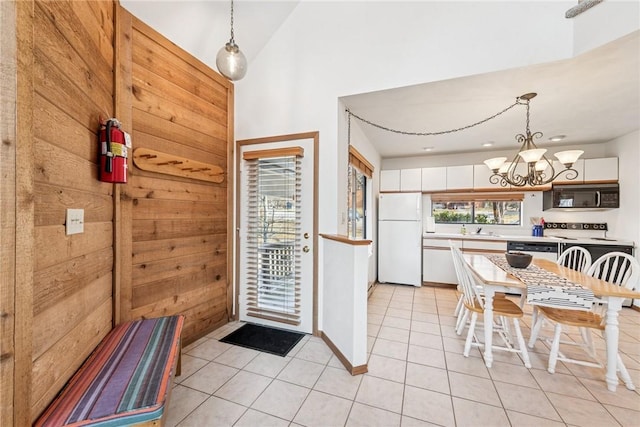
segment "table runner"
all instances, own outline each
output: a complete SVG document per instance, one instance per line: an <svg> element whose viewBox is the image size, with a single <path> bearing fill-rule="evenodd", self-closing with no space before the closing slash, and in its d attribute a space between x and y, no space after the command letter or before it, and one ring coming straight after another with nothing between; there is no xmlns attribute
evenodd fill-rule
<svg viewBox="0 0 640 427"><path fill-rule="evenodd" d="M486 255L488 259L500 268L518 279L526 285L527 289L527 300L528 304L578 310L590 310L592 306L594 298L593 292L579 284L574 283L549 271L532 264L524 269L511 267L508 263L504 255Z"/></svg>

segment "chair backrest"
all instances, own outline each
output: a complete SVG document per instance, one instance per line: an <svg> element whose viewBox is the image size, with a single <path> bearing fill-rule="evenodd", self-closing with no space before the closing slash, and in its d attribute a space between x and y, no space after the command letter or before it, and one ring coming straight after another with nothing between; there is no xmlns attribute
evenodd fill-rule
<svg viewBox="0 0 640 427"><path fill-rule="evenodd" d="M592 263L591 255L585 247L577 246L572 246L564 251L558 258L557 263L558 264L571 269L585 273L588 271Z"/></svg>
<svg viewBox="0 0 640 427"><path fill-rule="evenodd" d="M640 265L634 257L628 254L621 252L611 252L602 256L595 261L588 270L587 274L605 281L613 283L631 289L638 287L638 282L640 279Z"/></svg>
<svg viewBox="0 0 640 427"><path fill-rule="evenodd" d="M460 285L464 300L468 305L483 308L483 303L472 272L463 257L462 253L458 247L454 246L450 240L449 242L457 277Z"/></svg>

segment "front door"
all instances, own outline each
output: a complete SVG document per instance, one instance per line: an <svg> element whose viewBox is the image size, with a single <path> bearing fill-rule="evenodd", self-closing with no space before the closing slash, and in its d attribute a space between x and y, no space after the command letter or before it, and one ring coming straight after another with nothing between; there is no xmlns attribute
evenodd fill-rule
<svg viewBox="0 0 640 427"><path fill-rule="evenodd" d="M239 207L238 242L238 300L239 320L312 334L316 328L316 303L314 299L316 284L317 235L315 215L316 196L315 181L315 154L317 147L317 133L238 141L239 169L239 180L238 203Z"/></svg>

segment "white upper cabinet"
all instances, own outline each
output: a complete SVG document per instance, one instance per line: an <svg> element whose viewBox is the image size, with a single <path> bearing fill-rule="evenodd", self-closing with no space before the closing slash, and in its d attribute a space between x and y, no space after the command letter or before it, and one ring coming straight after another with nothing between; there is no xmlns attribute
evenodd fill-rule
<svg viewBox="0 0 640 427"><path fill-rule="evenodd" d="M474 185L474 171L473 165L466 165L462 166L455 166L446 168L446 181L448 190L457 189L472 189Z"/></svg>
<svg viewBox="0 0 640 427"><path fill-rule="evenodd" d="M496 188L507 188L501 186L499 180L497 184L492 184L489 180L490 176L494 173L484 164L473 165L473 189Z"/></svg>
<svg viewBox="0 0 640 427"><path fill-rule="evenodd" d="M584 159L584 173L583 177L584 182L603 181L618 181L618 160L617 156L612 158Z"/></svg>
<svg viewBox="0 0 640 427"><path fill-rule="evenodd" d="M433 167L429 168L422 168L421 187L422 191L443 191L447 189L447 174L446 167Z"/></svg>
<svg viewBox="0 0 640 427"><path fill-rule="evenodd" d="M400 191L400 170L380 170L380 191Z"/></svg>
<svg viewBox="0 0 640 427"><path fill-rule="evenodd" d="M421 192L422 181L421 174L422 170L419 168L414 169L404 169L400 171L400 190L404 192L410 191L414 191Z"/></svg>

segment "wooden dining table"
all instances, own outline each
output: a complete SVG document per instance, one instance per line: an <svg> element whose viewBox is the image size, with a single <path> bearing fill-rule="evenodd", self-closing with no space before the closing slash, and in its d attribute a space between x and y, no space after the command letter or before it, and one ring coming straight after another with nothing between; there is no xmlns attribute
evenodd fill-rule
<svg viewBox="0 0 640 427"><path fill-rule="evenodd" d="M618 384L617 369L617 361L619 334L618 316L625 298L640 298L640 292L607 282L568 268L563 267L550 260L534 257L532 263L539 267L591 290L594 295L607 303L607 308L605 316L606 368L606 378L607 386L610 391L615 391ZM486 366L490 368L493 361L492 348L493 326L493 299L496 292L504 292L522 295L526 295L526 285L516 278L500 268L484 255L476 253L464 253L464 259L478 278L479 284L483 285L485 298L484 305L484 322L485 344L484 356ZM631 390L635 389L630 378L624 378L626 386Z"/></svg>

